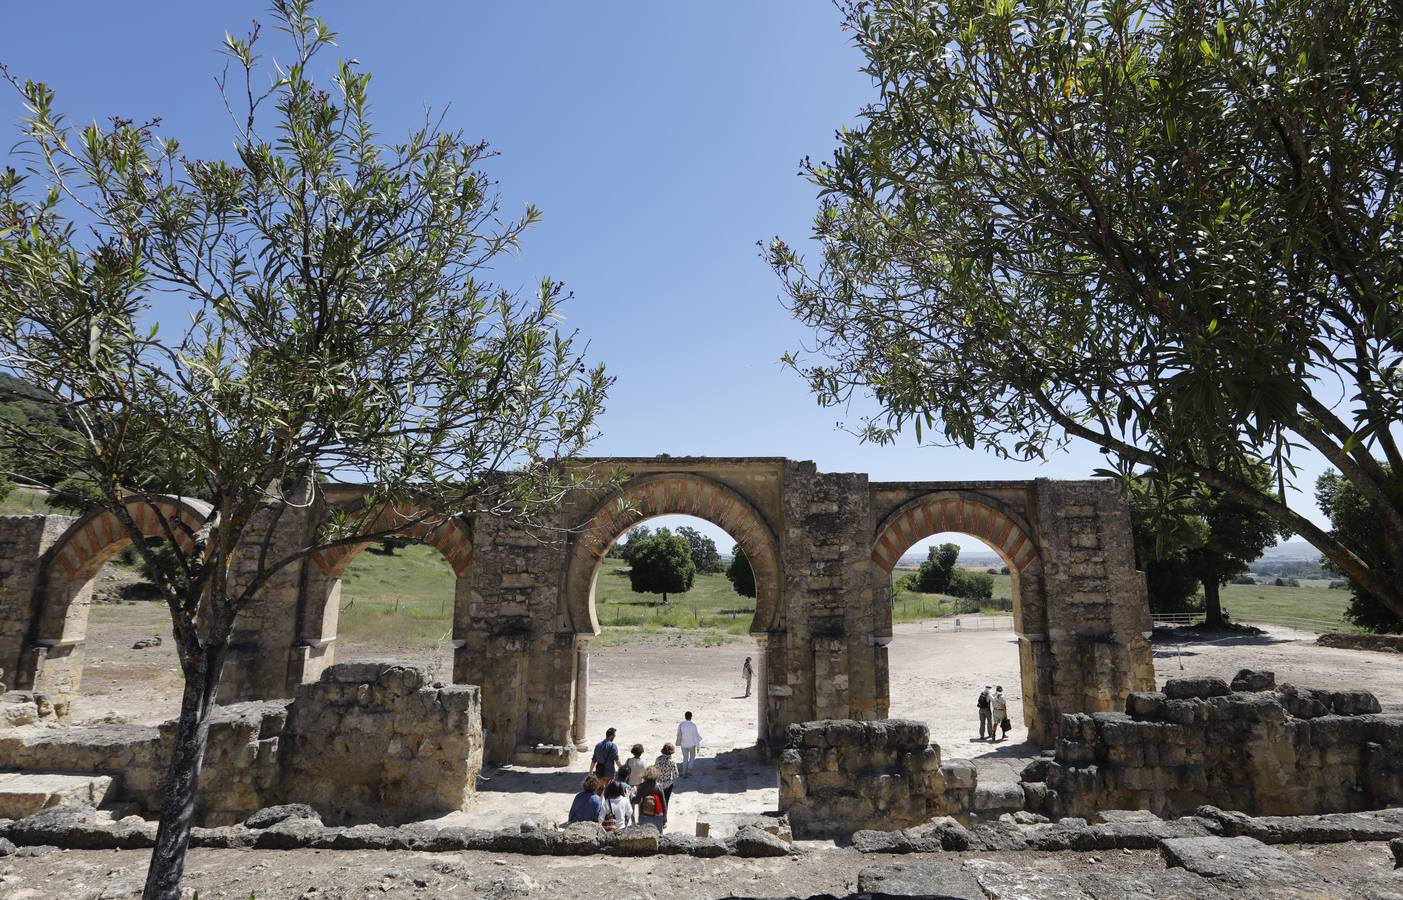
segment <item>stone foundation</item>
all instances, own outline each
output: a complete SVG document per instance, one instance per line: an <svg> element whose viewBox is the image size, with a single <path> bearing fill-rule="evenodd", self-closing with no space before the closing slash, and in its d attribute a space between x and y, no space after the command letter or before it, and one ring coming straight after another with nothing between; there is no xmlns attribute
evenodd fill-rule
<svg viewBox="0 0 1403 900"><path fill-rule="evenodd" d="M217 709L212 719L200 786L196 821L205 826L231 825L264 806L300 801L313 807L329 822L400 822L461 809L473 792L481 765L482 737L478 688L469 685L433 686L419 669L388 663L358 663L330 666L318 682L300 686L295 700L245 703ZM0 770L93 773L114 777L109 799L123 801L145 815L157 814L176 723L168 722L159 727L103 725L0 731Z"/></svg>
<svg viewBox="0 0 1403 900"><path fill-rule="evenodd" d="M1205 803L1254 815L1293 815L1359 811L1403 804L1403 714L1381 714L1377 698L1364 691L1311 690L1288 685L1276 687L1273 673L1242 671L1230 685L1219 678L1170 679L1162 692L1131 693L1126 712L1064 715L1054 758L1035 761L1023 773L1029 809L1051 815L1093 816L1101 809L1141 809L1168 816L1186 814Z"/></svg>
<svg viewBox="0 0 1403 900"><path fill-rule="evenodd" d="M977 775L972 764L959 759L942 764L939 747L930 743L928 727L923 723L905 720L862 722L850 720L826 720L790 725L779 767L779 808L788 818L796 838L844 837L864 829L896 829L923 824L938 816L965 815L973 809Z"/></svg>

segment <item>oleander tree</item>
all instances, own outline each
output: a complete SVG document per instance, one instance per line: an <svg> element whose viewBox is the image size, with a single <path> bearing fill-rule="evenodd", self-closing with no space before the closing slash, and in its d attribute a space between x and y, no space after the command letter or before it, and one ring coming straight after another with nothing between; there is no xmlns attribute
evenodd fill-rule
<svg viewBox="0 0 1403 900"><path fill-rule="evenodd" d="M7 74L26 108L22 138L0 177L0 368L34 389L28 399L50 405L67 429L31 428L15 417L0 417L4 443L48 454L55 467L96 487L88 501L119 520L170 610L185 686L144 897L178 898L211 711L234 624L273 574L326 547L389 538L461 513L539 521L571 486L571 467L559 465L589 442L609 383L601 367L587 367L577 336L560 329L563 286L549 278L525 296L494 285L488 271L539 216L534 208L506 216L486 167L491 149L430 117L395 141L382 139L369 120L369 75L353 60L327 61L336 36L305 0L273 0L272 17L283 43L275 62L261 58L258 26L245 38L227 37L219 101L230 109L233 150L229 158L194 159L154 124L121 119L74 129L61 115L50 87ZM308 500L314 480L327 477L365 484L362 512L335 517L304 546L286 548L266 541L284 510ZM168 496L204 498L211 512L195 526L161 514ZM145 541L130 511L143 503L158 513L163 532ZM253 543L251 570L234 571L235 548Z"/></svg>
<svg viewBox="0 0 1403 900"><path fill-rule="evenodd" d="M794 315L814 330L814 346L788 356L824 406L845 405L856 393L874 396L879 412L849 426L866 440L888 443L908 428L920 439L986 449L1001 456L1036 460L1075 440L1103 450L1113 474L1194 482L1264 514L1317 547L1341 573L1396 614L1403 613L1403 583L1389 576L1403 558L1403 467L1397 424L1403 417L1403 20L1393 6L1362 0L939 0L852 0L841 5L877 97L840 136L833 158L804 166L821 196L812 234L821 248L812 260L777 238L764 251ZM1357 492L1381 538L1382 566L1288 504L1299 453L1321 454ZM1254 475L1263 465L1273 474L1265 490Z"/></svg>

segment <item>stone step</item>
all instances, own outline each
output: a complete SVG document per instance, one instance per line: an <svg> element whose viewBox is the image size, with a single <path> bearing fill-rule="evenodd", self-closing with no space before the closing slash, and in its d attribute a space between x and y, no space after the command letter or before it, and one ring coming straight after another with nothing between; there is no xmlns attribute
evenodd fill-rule
<svg viewBox="0 0 1403 900"><path fill-rule="evenodd" d="M83 805L97 808L114 782L111 776L89 774L0 773L0 818L18 819L48 807L64 805Z"/></svg>

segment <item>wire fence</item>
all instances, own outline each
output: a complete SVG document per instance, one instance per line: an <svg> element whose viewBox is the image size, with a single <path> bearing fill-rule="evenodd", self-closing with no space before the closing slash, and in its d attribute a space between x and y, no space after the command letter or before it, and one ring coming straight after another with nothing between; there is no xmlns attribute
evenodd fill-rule
<svg viewBox="0 0 1403 900"><path fill-rule="evenodd" d="M976 631L1013 631L1013 618L1008 616L967 615L924 620L918 623L920 630L924 632L944 632L948 633Z"/></svg>

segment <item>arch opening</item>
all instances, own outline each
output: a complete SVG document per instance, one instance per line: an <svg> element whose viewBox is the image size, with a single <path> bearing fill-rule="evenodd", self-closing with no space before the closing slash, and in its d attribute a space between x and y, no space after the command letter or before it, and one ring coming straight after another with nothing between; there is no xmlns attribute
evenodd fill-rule
<svg viewBox="0 0 1403 900"><path fill-rule="evenodd" d="M1004 756L1029 738L1038 713L1039 692L1030 639L1039 639L1042 603L1041 555L1031 530L1018 514L991 497L952 491L918 497L892 512L879 527L873 543L872 562L890 576L891 602L877 604L877 634L892 635L885 654L890 715L928 721L933 739L952 755L976 760L995 753ZM1011 728L1006 737L1000 727L992 740L981 717L977 701L985 686L1002 686Z"/></svg>
<svg viewBox="0 0 1403 900"><path fill-rule="evenodd" d="M334 663L373 658L401 658L424 666L443 681L451 680L454 647L458 646L467 617L470 570L473 552L470 534L462 520L436 517L418 510L386 510L360 528L362 532L380 534L376 539L336 545L312 555L305 574L304 598L288 676L290 691L296 684L316 680L324 669ZM404 523L402 528L391 528L397 520Z"/></svg>
<svg viewBox="0 0 1403 900"><path fill-rule="evenodd" d="M78 518L41 559L41 577L15 675L15 687L45 692L58 703L69 704L81 696L83 673L89 657L89 636L96 578L116 555L132 545L131 533L113 512L97 510ZM125 511L138 532L149 542L173 541L186 554L196 549L198 532L208 525L213 509L205 502L185 498L159 497L129 502ZM99 612L98 623L104 626L99 665L109 665L112 654L126 655L121 643L133 637L129 650L148 649L131 646L147 638L158 637L166 651L146 654L146 661L162 674L170 667L150 662L158 657L175 660L169 611L159 597L149 606L139 607L135 616L114 616L111 609ZM78 719L92 714L101 703L79 704ZM159 701L148 711L165 709ZM116 619L120 627L109 628Z"/></svg>

